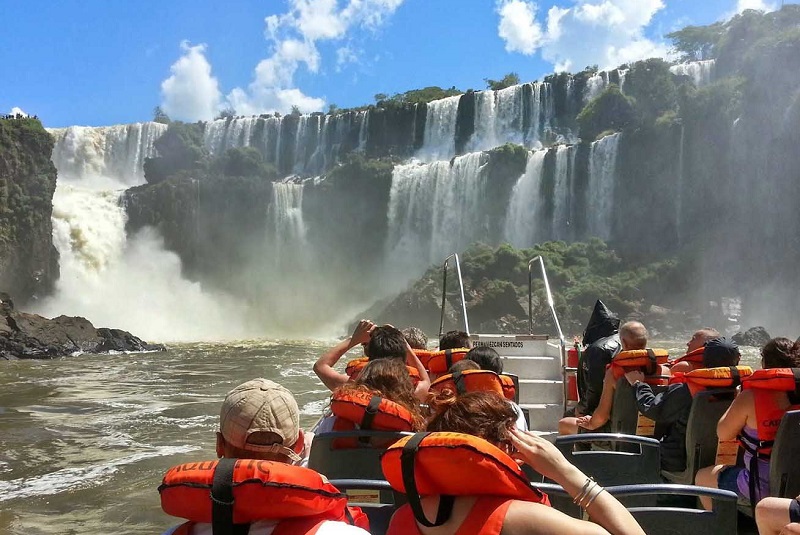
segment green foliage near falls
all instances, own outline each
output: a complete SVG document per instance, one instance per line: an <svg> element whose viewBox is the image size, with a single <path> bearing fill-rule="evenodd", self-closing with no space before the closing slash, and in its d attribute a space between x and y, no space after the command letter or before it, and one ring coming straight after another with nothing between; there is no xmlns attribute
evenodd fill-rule
<svg viewBox="0 0 800 535"><path fill-rule="evenodd" d="M673 49L680 54L680 61L684 62L689 61L693 61L708 60L714 57L715 48L726 31L722 22L718 22L707 26L688 26L682 29L667 34L666 37L673 41Z"/></svg>
<svg viewBox="0 0 800 535"><path fill-rule="evenodd" d="M600 298L614 311L624 317L631 316L649 318L652 326L663 328L663 319L651 317L651 304L673 304L675 297L689 290L684 264L675 259L645 262L633 262L622 257L601 240L593 239L586 242L566 243L561 241L545 242L528 249L517 249L507 244L494 247L482 244L475 244L462 253L460 263L463 276L467 311L472 331L527 333L528 281L528 262L538 256L543 256L554 298L556 310L565 333L579 333L588 319L595 301ZM442 274L441 267L435 266L390 303L370 312L377 320L403 325L421 325L430 333L437 327L440 309ZM536 332L555 332L538 264L534 264L532 314ZM448 277L447 321L450 328L462 324L460 300L455 274Z"/></svg>
<svg viewBox="0 0 800 535"><path fill-rule="evenodd" d="M600 134L610 131L619 131L631 124L635 119L636 115L635 108L635 101L622 93L617 85L612 84L604 92L587 104L577 118L580 134L583 140L593 141L598 138Z"/></svg>
<svg viewBox="0 0 800 535"><path fill-rule="evenodd" d="M519 75L515 72L511 72L506 74L501 80L496 80L485 78L484 81L486 84L488 89L493 90L499 90L507 88L511 86L520 84L520 79Z"/></svg>
<svg viewBox="0 0 800 535"><path fill-rule="evenodd" d="M403 93L397 93L391 96L381 93L375 95L376 106L380 108L402 107L402 106L427 103L432 101L462 94L464 92L454 87L446 89L436 86L429 86L421 89L410 90Z"/></svg>

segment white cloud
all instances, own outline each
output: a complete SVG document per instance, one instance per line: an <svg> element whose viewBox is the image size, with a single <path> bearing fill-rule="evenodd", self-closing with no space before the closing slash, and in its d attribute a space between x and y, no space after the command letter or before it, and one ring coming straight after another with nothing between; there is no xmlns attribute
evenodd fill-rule
<svg viewBox="0 0 800 535"><path fill-rule="evenodd" d="M10 113L10 115L21 115L27 117L28 117L28 114L18 107L12 107Z"/></svg>
<svg viewBox="0 0 800 535"><path fill-rule="evenodd" d="M537 20L537 5L528 0L498 0L497 6L500 17L499 35L505 42L507 50L530 55L540 51L543 59L553 64L556 70L577 70L589 65L597 64L602 68L611 68L624 63L655 56L663 57L668 55L668 47L664 42L651 40L644 34L656 13L665 7L664 0L575 0L575 5L568 8L553 6L547 13L544 23Z"/></svg>
<svg viewBox="0 0 800 535"><path fill-rule="evenodd" d="M528 55L533 54L540 45L543 35L541 27L535 19L537 7L534 3L521 0L503 0L498 6L497 10L500 16L500 21L498 27L499 36L505 41L505 49L509 52L518 52Z"/></svg>
<svg viewBox="0 0 800 535"><path fill-rule="evenodd" d="M737 0L736 13L740 13L741 12L749 9L753 9L767 12L776 10L778 6L776 2L770 2L763 0Z"/></svg>
<svg viewBox="0 0 800 535"><path fill-rule="evenodd" d="M350 31L359 30L375 31L394 13L404 0L349 0L340 7L341 2L334 0L289 0L289 9L285 14L267 16L265 35L272 44L272 54L260 62L255 69L253 81L245 88L236 87L227 95L227 101L238 113L252 114L276 111L288 113L294 105L304 112L320 111L326 103L324 99L306 95L296 87L294 78L299 68L304 67L311 73L319 72L322 59L317 45L322 42L344 40ZM356 62L358 58L356 50L348 44L337 49L337 69L348 63Z"/></svg>
<svg viewBox="0 0 800 535"><path fill-rule="evenodd" d="M172 75L161 83L162 102L162 110L172 118L185 121L208 120L212 119L220 109L221 97L218 81L212 74L210 64L205 56L206 45L202 44L192 46L186 41L181 43L182 56L170 67Z"/></svg>

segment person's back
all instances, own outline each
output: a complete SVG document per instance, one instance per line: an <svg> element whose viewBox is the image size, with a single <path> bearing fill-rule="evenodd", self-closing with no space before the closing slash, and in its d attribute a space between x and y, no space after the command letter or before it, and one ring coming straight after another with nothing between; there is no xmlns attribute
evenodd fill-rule
<svg viewBox="0 0 800 535"><path fill-rule="evenodd" d="M577 380L579 399L575 412L576 416L591 415L599 403L601 397L606 368L610 363L613 356L621 347L618 331L620 321L602 302L598 300L585 330L582 343L586 347L581 354L577 374Z"/></svg>
<svg viewBox="0 0 800 535"><path fill-rule="evenodd" d="M704 468L698 472L696 479L697 484L731 490L754 505L760 498L769 495L769 467L772 445L782 416L789 409L800 405L800 399L796 399L794 388L791 392L761 388L762 384L780 373L780 368L800 368L800 354L792 341L786 338L773 338L762 349L762 370L758 370L742 382L742 392L738 395L717 425L717 433L720 440L732 440L738 438L744 450L744 467L720 465ZM793 373L787 371L789 385L796 386Z"/></svg>
<svg viewBox="0 0 800 535"><path fill-rule="evenodd" d="M186 463L168 471L159 490L164 511L189 521L164 532L173 535L203 535L212 533L211 518L225 524L224 515L242 514L241 506L247 508L251 535L270 535L280 529L290 533L303 534L313 528L317 535L365 535L367 531L343 522L354 515L363 524L366 518L359 510L347 511L347 497L314 471L300 466L308 449L303 431L299 426L299 409L291 393L281 385L265 379L256 379L242 384L228 392L220 410L220 429L217 433L216 451L220 461ZM216 515L221 511L211 505L214 500L218 502L232 502L221 517ZM286 504L307 504L290 510ZM276 510L275 503L284 505Z"/></svg>
<svg viewBox="0 0 800 535"><path fill-rule="evenodd" d="M460 396L435 416L428 426L431 436L416 435L392 446L382 460L384 474L393 487L407 493L410 503L401 507L392 518L387 535L414 534L434 535L457 534L506 535L552 533L592 533L639 534L644 533L623 506L567 461L551 443L537 436L513 429L514 412L498 395L486 392L472 392ZM515 462L508 454L516 448L515 459L525 460L536 470L557 482L590 514L597 524L589 523L569 517L549 506L546 497L531 487ZM481 462L471 466L457 453L462 442L468 447L470 460L482 457ZM404 470L401 465L405 450L414 451L415 468ZM437 485L443 485L443 491L436 493ZM424 480L414 482L420 475L425 474ZM442 494L455 497L451 501ZM409 491L413 484L417 492Z"/></svg>

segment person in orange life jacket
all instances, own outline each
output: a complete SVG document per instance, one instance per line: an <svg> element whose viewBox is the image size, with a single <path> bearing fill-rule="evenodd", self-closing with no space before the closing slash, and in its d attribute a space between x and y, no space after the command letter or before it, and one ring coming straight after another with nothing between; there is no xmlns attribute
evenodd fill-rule
<svg viewBox="0 0 800 535"><path fill-rule="evenodd" d="M414 421L413 430L421 430L425 424L415 392L415 388L404 363L398 359L380 359L369 361L355 379L343 385L335 390L335 394L344 393L351 391L362 390L396 403L400 405L410 412ZM317 433L324 433L333 431L337 416L330 414L324 417L317 428Z"/></svg>
<svg viewBox="0 0 800 535"><path fill-rule="evenodd" d="M655 395L650 385L644 382L645 375L639 370L626 372L625 377L634 388L639 412L659 424L666 424L668 428L664 436L660 437L661 466L664 471L683 471L686 467L686 452L685 441L687 424L692 403L692 396L688 383L670 384L666 391ZM740 358L740 353L737 345L723 337L708 340L704 346L703 366L707 368L736 366Z"/></svg>
<svg viewBox="0 0 800 535"><path fill-rule="evenodd" d="M333 367L346 352L358 345L365 345L365 352L370 361L385 358L391 358L398 359L412 367L418 370L420 378L416 386L415 395L419 401L425 401L430 383L430 379L426 370L407 342L401 331L389 325L377 326L371 321L362 319L355 328L352 335L321 355L313 367L314 372L328 389L332 391L348 382L350 378L345 374L336 371Z"/></svg>
<svg viewBox="0 0 800 535"><path fill-rule="evenodd" d="M620 342L618 332L620 321L618 317L606 307L602 301L597 300L591 316L583 335L582 343L585 349L581 353L577 373L577 384L579 396L579 400L574 412L574 416L578 417L592 414L599 403L606 369L613 357L620 349ZM578 430L574 428L570 431L574 433Z"/></svg>
<svg viewBox="0 0 800 535"><path fill-rule="evenodd" d="M470 349L464 360L473 361L479 365L480 369L493 371L498 374L503 373L503 362L496 350L487 346L480 346ZM508 400L508 403L512 405L517 415L516 428L524 431L528 431L528 423L522 410L517 403L512 400Z"/></svg>
<svg viewBox="0 0 800 535"><path fill-rule="evenodd" d="M716 330L709 327L705 327L695 332L687 344L687 355L699 350L704 347L705 342L714 338L720 337L720 333ZM677 372L687 373L700 367L693 363L688 361L682 361L675 364L670 368L670 372L674 374Z"/></svg>
<svg viewBox="0 0 800 535"><path fill-rule="evenodd" d="M426 350L427 348L428 338L422 330L416 327L407 327L401 331L404 337L412 349Z"/></svg>
<svg viewBox="0 0 800 535"><path fill-rule="evenodd" d="M306 445L306 438L299 424L299 409L291 392L273 381L258 378L239 385L227 394L220 412L220 429L217 433L216 452L218 457L274 461L295 465L301 465L307 462L307 453L310 448L310 441ZM340 522L326 521L317 531L317 535L367 535L365 530ZM261 520L250 525L250 535L270 535L278 522L274 520ZM191 535L212 535L212 525L200 523L193 526ZM178 526L167 531L163 535L171 535Z"/></svg>
<svg viewBox="0 0 800 535"><path fill-rule="evenodd" d="M585 474L569 463L553 444L529 432L523 432L514 428L515 415L512 407L496 394L491 392L469 392L441 403L436 414L429 424L427 430L469 434L486 440L510 455L520 464L527 463L538 472L560 484L571 496L576 497L592 483ZM555 509L539 503L512 500L505 515L502 526L502 535L560 533L611 534L628 535L644 533L630 514L616 499L602 490L595 490L591 494L597 494L586 509L595 523L588 522L570 517ZM457 496L455 500L451 517L440 527L428 528L416 523L421 534L428 535L463 533L471 527L477 534L479 527L462 525L479 499L473 496ZM423 496L421 502L427 518L435 518L440 496Z"/></svg>
<svg viewBox="0 0 800 535"><path fill-rule="evenodd" d="M759 535L800 535L800 495L794 499L770 497L763 498L757 505L755 514Z"/></svg>
<svg viewBox="0 0 800 535"><path fill-rule="evenodd" d="M717 425L717 433L720 440L733 440L742 435L746 441L749 436L757 442L761 434L757 414L756 397L763 393L763 399L776 409L777 420L769 422L777 430L777 426L783 413L790 407L790 401L785 391L763 391L757 394L754 390L744 389L737 396ZM698 471L695 479L696 485L734 491L743 499L750 501L750 479L752 475L749 469L752 453L746 451L744 463L746 467L721 465L707 467ZM792 341L786 338L773 338L761 350L763 369L800 367L800 354ZM756 500L769 495L769 458L758 458L758 479L753 487ZM704 499L704 507L710 510L712 504Z"/></svg>
<svg viewBox="0 0 800 535"><path fill-rule="evenodd" d="M600 403L592 415L584 416L577 418L576 425L589 430L596 430L607 422L610 418L617 381L610 366L606 371ZM622 325L619 330L621 345L623 351L647 349L648 333L642 322L630 321ZM657 363L655 375L660 376L669 375L669 369Z"/></svg>

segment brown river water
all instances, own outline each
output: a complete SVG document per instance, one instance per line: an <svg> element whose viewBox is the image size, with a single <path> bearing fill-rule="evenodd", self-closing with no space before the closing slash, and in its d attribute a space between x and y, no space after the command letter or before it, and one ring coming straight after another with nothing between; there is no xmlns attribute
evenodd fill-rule
<svg viewBox="0 0 800 535"><path fill-rule="evenodd" d="M194 460L213 459L219 407L227 390L256 376L277 380L294 393L301 411L301 424L309 429L325 408L329 394L311 371L312 364L331 341L256 341L219 344L188 344L171 346L167 352L138 354L82 355L51 361L0 361L0 534L70 534L99 533L132 534L159 533L180 521L161 513L157 488L165 471L173 465ZM743 348L744 364L757 365L757 348ZM673 342L653 347L671 347L673 356L681 354L680 343Z"/></svg>

